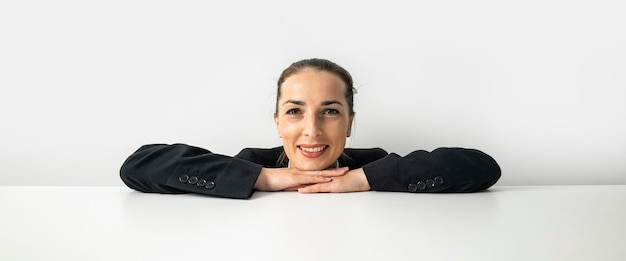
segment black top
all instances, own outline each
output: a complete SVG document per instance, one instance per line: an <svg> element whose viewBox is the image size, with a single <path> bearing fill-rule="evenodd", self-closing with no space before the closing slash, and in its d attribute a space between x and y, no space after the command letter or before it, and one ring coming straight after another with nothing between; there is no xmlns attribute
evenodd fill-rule
<svg viewBox="0 0 626 261"><path fill-rule="evenodd" d="M258 149L246 148L233 157L216 154L202 148L181 144L167 145L163 144L143 145L125 161L120 170L121 179L128 187L142 192L165 193L193 193L232 198L250 198L254 191L254 186L262 167L274 168L279 166L278 159L284 148ZM389 154L381 148L365 149L354 149L346 148L339 162L340 167L346 166L350 169L363 168L371 189L377 191L414 192L471 192L485 190L497 182L501 175L500 167L492 157L478 150L458 148L439 148L431 152L421 150L415 151L403 157L393 153Z"/></svg>

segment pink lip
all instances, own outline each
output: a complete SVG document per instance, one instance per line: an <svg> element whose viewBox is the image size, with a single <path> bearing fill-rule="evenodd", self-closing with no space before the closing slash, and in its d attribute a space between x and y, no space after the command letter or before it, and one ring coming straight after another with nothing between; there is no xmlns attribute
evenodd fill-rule
<svg viewBox="0 0 626 261"><path fill-rule="evenodd" d="M311 158L317 158L323 155L326 151L328 147L327 145L319 144L302 144L297 146L300 152L304 157ZM324 147L321 151L311 152L306 151L301 148L317 148L319 147Z"/></svg>

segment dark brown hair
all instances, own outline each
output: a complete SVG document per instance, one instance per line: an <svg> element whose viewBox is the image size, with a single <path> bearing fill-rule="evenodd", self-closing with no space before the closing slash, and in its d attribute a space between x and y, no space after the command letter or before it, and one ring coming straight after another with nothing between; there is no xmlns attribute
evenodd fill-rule
<svg viewBox="0 0 626 261"><path fill-rule="evenodd" d="M354 106L353 97L356 92L355 88L353 86L353 81L351 76L347 70L333 62L325 59L314 58L297 61L293 63L282 72L277 82L276 113L278 112L278 104L281 94L281 86L286 79L291 76L305 69L315 69L332 73L342 79L346 86L345 97L347 101L350 115L354 115L354 111L353 106Z"/></svg>

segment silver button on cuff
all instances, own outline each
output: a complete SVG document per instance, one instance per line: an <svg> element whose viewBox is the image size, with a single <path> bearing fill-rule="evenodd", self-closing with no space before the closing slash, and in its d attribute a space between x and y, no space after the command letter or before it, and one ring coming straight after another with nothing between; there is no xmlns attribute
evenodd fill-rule
<svg viewBox="0 0 626 261"><path fill-rule="evenodd" d="M408 186L408 190L409 192L413 192L422 191L428 189L436 187L434 186L439 186L443 185L444 181L444 180L441 176L437 176L432 179L428 179L424 181L419 181L415 184L411 182Z"/></svg>
<svg viewBox="0 0 626 261"><path fill-rule="evenodd" d="M440 176L436 176L434 179L434 182L438 185L442 185L444 183L444 179Z"/></svg>
<svg viewBox="0 0 626 261"><path fill-rule="evenodd" d="M426 187L426 183L422 182L424 181L420 181L416 183L418 190L424 190Z"/></svg>

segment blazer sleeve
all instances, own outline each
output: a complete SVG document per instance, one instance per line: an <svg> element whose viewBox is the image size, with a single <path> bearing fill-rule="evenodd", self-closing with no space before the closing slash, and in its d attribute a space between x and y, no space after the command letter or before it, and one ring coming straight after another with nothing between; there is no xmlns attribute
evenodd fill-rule
<svg viewBox="0 0 626 261"><path fill-rule="evenodd" d="M403 158L393 153L362 167L372 190L381 191L412 192L472 192L484 190L495 184L501 176L501 169L495 160L488 155L478 150L458 148L439 148L431 152L421 150L412 152Z"/></svg>
<svg viewBox="0 0 626 261"><path fill-rule="evenodd" d="M166 145L162 144L143 145L123 163L120 172L120 176L122 180L128 187L142 192L157 193L195 193L223 197L244 199L251 197L254 191L253 187L263 166L243 159L216 154L204 149L183 144Z"/></svg>

